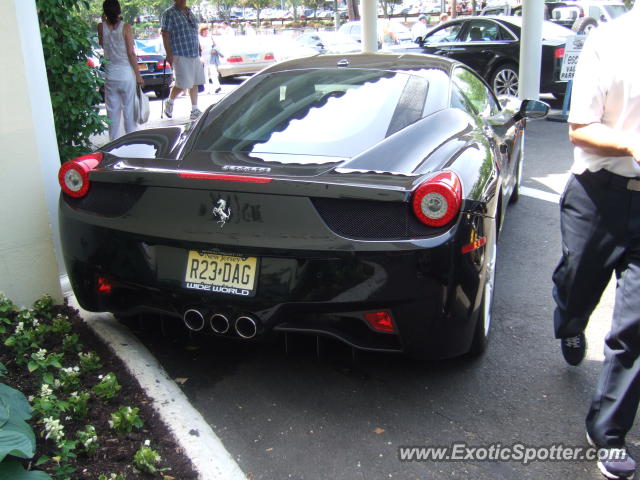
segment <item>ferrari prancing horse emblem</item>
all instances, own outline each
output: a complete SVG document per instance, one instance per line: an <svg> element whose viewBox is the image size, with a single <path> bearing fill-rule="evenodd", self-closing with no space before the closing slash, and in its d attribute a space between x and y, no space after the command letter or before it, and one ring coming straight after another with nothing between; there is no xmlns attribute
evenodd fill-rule
<svg viewBox="0 0 640 480"><path fill-rule="evenodd" d="M218 199L217 206L213 208L212 212L213 218L219 218L217 223L221 223L221 229L230 217L232 211L226 205L226 201L223 199Z"/></svg>

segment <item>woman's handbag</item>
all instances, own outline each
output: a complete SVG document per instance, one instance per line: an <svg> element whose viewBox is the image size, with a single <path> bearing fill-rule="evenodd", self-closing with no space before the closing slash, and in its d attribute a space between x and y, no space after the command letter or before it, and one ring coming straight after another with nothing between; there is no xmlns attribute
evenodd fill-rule
<svg viewBox="0 0 640 480"><path fill-rule="evenodd" d="M134 118L138 124L143 124L147 122L149 118L150 111L149 100L146 94L143 93L141 88L138 84L136 87L136 93L134 99Z"/></svg>

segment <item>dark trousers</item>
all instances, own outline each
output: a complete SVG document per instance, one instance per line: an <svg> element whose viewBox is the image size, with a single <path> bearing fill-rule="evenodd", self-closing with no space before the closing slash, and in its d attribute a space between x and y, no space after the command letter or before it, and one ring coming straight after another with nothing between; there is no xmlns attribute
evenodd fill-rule
<svg viewBox="0 0 640 480"><path fill-rule="evenodd" d="M570 177L561 202L562 258L553 275L554 288L553 295L557 305L554 315L555 338L574 336L584 331L589 318L614 271L618 279L612 325L605 342L605 358L597 388L586 420L588 432L598 446L620 447L624 444L626 435L633 424L640 396L640 192L627 189L629 179L602 170L595 173L588 172Z"/></svg>

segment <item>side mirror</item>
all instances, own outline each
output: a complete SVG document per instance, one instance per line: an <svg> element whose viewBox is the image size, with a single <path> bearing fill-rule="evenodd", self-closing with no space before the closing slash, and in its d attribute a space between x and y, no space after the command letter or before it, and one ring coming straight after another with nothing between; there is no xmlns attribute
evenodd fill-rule
<svg viewBox="0 0 640 480"><path fill-rule="evenodd" d="M519 112L519 117L524 118L538 119L546 117L548 113L549 109L549 105L544 102L536 100L526 99L528 100L523 100Z"/></svg>

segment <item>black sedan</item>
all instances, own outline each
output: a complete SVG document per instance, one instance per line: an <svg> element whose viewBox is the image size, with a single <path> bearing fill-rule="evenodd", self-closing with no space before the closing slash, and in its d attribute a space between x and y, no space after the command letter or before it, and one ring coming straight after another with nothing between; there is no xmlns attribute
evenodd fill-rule
<svg viewBox="0 0 640 480"><path fill-rule="evenodd" d="M173 72L170 64L165 59L164 55L158 54L143 53L139 52L137 55L138 68L144 81L142 91L153 91L158 98L168 98L172 81Z"/></svg>
<svg viewBox="0 0 640 480"><path fill-rule="evenodd" d="M543 117L549 107L538 101L517 102L513 110L504 109L484 81L464 65L444 58L424 55L320 55L279 63L257 74L191 124L133 132L106 145L100 151L65 163L58 174L62 190L59 207L63 254L73 289L83 308L126 316L153 311L182 318L187 328L245 341L271 338L281 331L334 337L358 349L405 353L416 358L447 357L484 350L490 326L498 233L509 201L517 198L522 161L525 117Z"/></svg>
<svg viewBox="0 0 640 480"><path fill-rule="evenodd" d="M430 31L426 36L421 46L423 53L442 55L459 61L471 67L488 81L497 95L517 95L518 87L520 44L522 17L481 17L467 17L450 21ZM566 81L559 81L567 35L575 34L571 30L548 21L543 21L543 31L540 90L544 93L552 93L559 97L564 95L566 88Z"/></svg>

